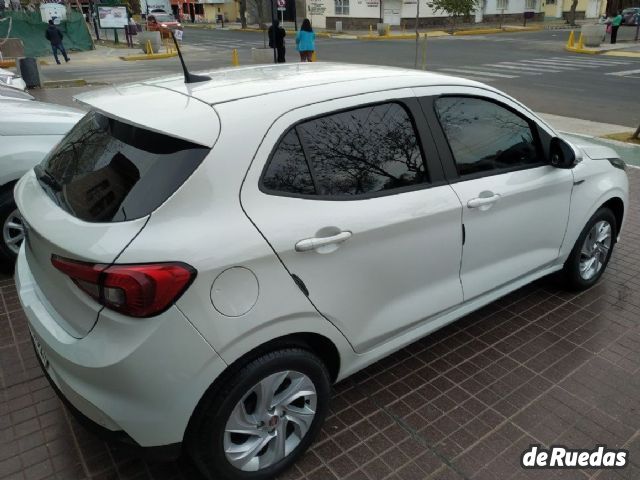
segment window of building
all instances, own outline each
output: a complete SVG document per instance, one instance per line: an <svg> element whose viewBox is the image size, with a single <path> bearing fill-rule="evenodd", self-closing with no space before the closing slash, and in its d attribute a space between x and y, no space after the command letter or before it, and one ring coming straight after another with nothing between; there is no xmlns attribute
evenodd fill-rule
<svg viewBox="0 0 640 480"><path fill-rule="evenodd" d="M538 151L534 134L528 122L510 110L490 101L468 97L443 97L436 101L436 111L446 136L460 176L494 171L498 173L504 169L524 168L541 164L541 156Z"/></svg>
<svg viewBox="0 0 640 480"><path fill-rule="evenodd" d="M497 0L496 5L497 10L508 10L508 0Z"/></svg>
<svg viewBox="0 0 640 480"><path fill-rule="evenodd" d="M530 10L535 10L536 8L536 0L526 0L525 5L525 9ZM550 3L552 2L547 2Z"/></svg>
<svg viewBox="0 0 640 480"><path fill-rule="evenodd" d="M349 0L335 0L335 14L338 15L349 15Z"/></svg>

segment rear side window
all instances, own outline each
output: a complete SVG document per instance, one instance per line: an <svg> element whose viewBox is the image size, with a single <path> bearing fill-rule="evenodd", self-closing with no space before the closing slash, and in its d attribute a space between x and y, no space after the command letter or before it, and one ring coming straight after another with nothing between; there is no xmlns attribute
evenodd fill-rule
<svg viewBox="0 0 640 480"><path fill-rule="evenodd" d="M387 103L358 108L318 118L299 124L287 134L276 148L263 177L263 186L272 191L285 193L294 193L344 199L383 194L399 189L422 184L428 181L423 158L413 123L406 109L398 103ZM293 191L289 183L282 184L282 176L298 179ZM286 156L288 177L281 174L285 156L283 151L291 152ZM300 190L303 178L305 191Z"/></svg>
<svg viewBox="0 0 640 480"><path fill-rule="evenodd" d="M502 170L540 165L543 156L538 152L535 134L527 121L510 110L495 103L478 98L466 97L445 97L435 100L436 111L452 152L459 175L479 174L485 172L489 174L498 173Z"/></svg>
<svg viewBox="0 0 640 480"><path fill-rule="evenodd" d="M315 194L315 188L308 165L305 158L301 143L295 130L291 129L283 138L276 149L273 155L266 175L263 180L263 184L267 189L275 191L306 195Z"/></svg>
<svg viewBox="0 0 640 480"><path fill-rule="evenodd" d="M90 111L71 131L43 162L35 170L41 185L52 199L63 209L81 220L92 222L116 222L130 220L146 216L163 203L195 170L209 152L208 148L118 121Z"/></svg>

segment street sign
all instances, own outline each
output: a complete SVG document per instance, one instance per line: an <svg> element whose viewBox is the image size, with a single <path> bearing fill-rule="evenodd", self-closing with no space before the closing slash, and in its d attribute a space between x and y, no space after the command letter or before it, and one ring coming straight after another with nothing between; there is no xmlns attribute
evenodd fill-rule
<svg viewBox="0 0 640 480"><path fill-rule="evenodd" d="M183 37L183 30L177 29L175 30L174 31L174 35L177 40L182 41Z"/></svg>
<svg viewBox="0 0 640 480"><path fill-rule="evenodd" d="M277 0L277 3L278 9L286 9L286 0Z"/></svg>

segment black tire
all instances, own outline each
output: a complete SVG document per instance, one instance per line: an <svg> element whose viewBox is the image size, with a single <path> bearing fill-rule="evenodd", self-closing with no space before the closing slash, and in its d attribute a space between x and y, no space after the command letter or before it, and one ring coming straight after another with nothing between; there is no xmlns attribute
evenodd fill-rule
<svg viewBox="0 0 640 480"><path fill-rule="evenodd" d="M296 460L309 446L319 431L328 411L328 405L330 397L330 376L324 363L314 354L306 350L298 348L286 348L265 354L238 368L231 367L207 392L199 404L190 424L185 440L186 450L205 477L211 480L264 480L274 478L292 465ZM306 434L295 448L280 461L263 469L251 472L243 471L232 464L227 458L224 451L224 442L225 426L234 408L241 400L257 383L271 375L285 370L299 372L307 376L312 382L316 390L317 403L315 416Z"/></svg>
<svg viewBox="0 0 640 480"><path fill-rule="evenodd" d="M614 247L617 236L618 229L616 219L613 213L610 209L604 207L596 211L585 226L577 240L561 272L562 279L565 287L574 291L580 291L588 289L598 281L606 269ZM581 276L579 267L580 263L582 247L590 231L594 225L601 221L605 221L609 223L611 227L611 243L605 258L599 271L591 279L586 279Z"/></svg>
<svg viewBox="0 0 640 480"><path fill-rule="evenodd" d="M17 256L15 252L11 250L9 246L5 243L4 226L7 219L17 208L13 195L13 189L11 188L1 190L0 195L0 262L7 264L13 265Z"/></svg>

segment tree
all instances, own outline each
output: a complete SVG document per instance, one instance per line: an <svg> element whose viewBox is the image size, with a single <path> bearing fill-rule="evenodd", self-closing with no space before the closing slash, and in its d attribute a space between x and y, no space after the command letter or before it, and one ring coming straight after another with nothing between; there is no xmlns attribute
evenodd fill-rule
<svg viewBox="0 0 640 480"><path fill-rule="evenodd" d="M572 5L571 3L568 21L569 22L571 26L575 26L576 9L578 4L578 0L572 0Z"/></svg>
<svg viewBox="0 0 640 480"><path fill-rule="evenodd" d="M479 0L432 0L427 4L435 13L444 12L448 14L451 20L451 30L454 31L459 16L470 16L479 6Z"/></svg>

